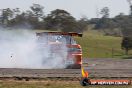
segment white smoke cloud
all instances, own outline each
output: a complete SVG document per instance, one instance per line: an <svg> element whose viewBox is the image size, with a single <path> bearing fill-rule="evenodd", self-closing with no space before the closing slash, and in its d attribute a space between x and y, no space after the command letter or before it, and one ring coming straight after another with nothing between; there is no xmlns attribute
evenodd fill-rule
<svg viewBox="0 0 132 88"><path fill-rule="evenodd" d="M42 44L37 41L38 39L35 32L34 32L30 30L19 29L15 30L11 29L5 29L1 27L0 30L0 68L22 68L39 69L47 69L64 68L67 66L64 64L64 60L66 60L67 52L67 46L66 48L65 44L59 46L59 48L63 48L59 50L61 51L55 52L57 51L52 51L52 48L56 48L50 45L46 45L46 46L42 43ZM43 42L45 40L41 41ZM46 43L46 40L45 41Z"/></svg>

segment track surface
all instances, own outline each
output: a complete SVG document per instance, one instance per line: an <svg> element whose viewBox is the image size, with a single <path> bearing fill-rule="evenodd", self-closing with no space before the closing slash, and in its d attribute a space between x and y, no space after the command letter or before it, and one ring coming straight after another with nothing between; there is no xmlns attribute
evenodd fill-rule
<svg viewBox="0 0 132 88"><path fill-rule="evenodd" d="M119 77L124 77L128 78L131 77L132 79L132 59L122 59L124 60L120 59L84 59L83 62L83 66L89 73L91 78L92 77L117 77L121 78ZM53 77L81 77L81 70L79 69L23 69L7 68L0 68L0 77L33 77L37 78L40 77L38 78Z"/></svg>
<svg viewBox="0 0 132 88"><path fill-rule="evenodd" d="M125 77L129 78L127 77L132 77L132 59L109 59L107 58L101 59L97 58L99 59L85 59L83 60L83 64L86 70L89 72L91 78L92 77Z"/></svg>

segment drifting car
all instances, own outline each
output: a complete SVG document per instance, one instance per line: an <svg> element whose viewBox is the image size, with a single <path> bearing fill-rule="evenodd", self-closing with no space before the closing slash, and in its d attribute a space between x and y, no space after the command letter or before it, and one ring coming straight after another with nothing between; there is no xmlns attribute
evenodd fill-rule
<svg viewBox="0 0 132 88"><path fill-rule="evenodd" d="M82 60L82 49L80 45L76 43L76 42L73 37L74 36L82 37L82 34L81 33L77 33L69 32L70 33L62 32L43 32L39 33L36 33L37 37L38 35L38 40L42 45L48 47L46 46L50 46L49 59L50 57L50 59L55 57L59 55L61 56L62 59L63 57L63 62L61 63L65 64L65 68L70 69L79 69L81 68Z"/></svg>

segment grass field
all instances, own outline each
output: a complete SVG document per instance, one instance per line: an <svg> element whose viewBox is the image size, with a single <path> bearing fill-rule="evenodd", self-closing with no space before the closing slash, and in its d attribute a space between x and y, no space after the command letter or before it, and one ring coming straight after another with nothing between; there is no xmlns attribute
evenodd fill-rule
<svg viewBox="0 0 132 88"><path fill-rule="evenodd" d="M84 87L81 86L79 82L80 81L0 81L0 88L84 88ZM86 88L132 88L132 86L130 85L124 85L116 86L118 85L114 86L109 86L111 85L103 86L99 86L95 85L97 86L91 86L87 87L89 86L85 87Z"/></svg>
<svg viewBox="0 0 132 88"><path fill-rule="evenodd" d="M129 52L129 56L125 56L124 53L124 52L121 48L121 43L122 39L121 37L105 36L100 32L93 30L87 30L89 31L85 31L83 34L83 37L81 38L76 38L77 42L80 44L81 44L83 51L83 57L88 58L88 57L91 58L122 58L126 57L126 58L130 56L131 53L132 55L132 51Z"/></svg>

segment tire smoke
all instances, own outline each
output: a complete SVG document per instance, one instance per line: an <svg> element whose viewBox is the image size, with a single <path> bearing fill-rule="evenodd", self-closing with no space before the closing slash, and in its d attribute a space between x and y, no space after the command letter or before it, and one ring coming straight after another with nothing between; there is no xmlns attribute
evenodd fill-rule
<svg viewBox="0 0 132 88"><path fill-rule="evenodd" d="M57 47L61 48L61 50L57 52L55 50L56 46L52 47L54 46L49 44L48 45L38 42L38 37L37 37L35 32L31 30L19 29L15 30L11 29L0 28L0 68L15 68L38 69L53 69L64 68L67 66L64 64L64 60L66 60L67 53L67 49L66 44L65 44L58 46ZM44 37L42 41L43 42L47 42L47 41Z"/></svg>

